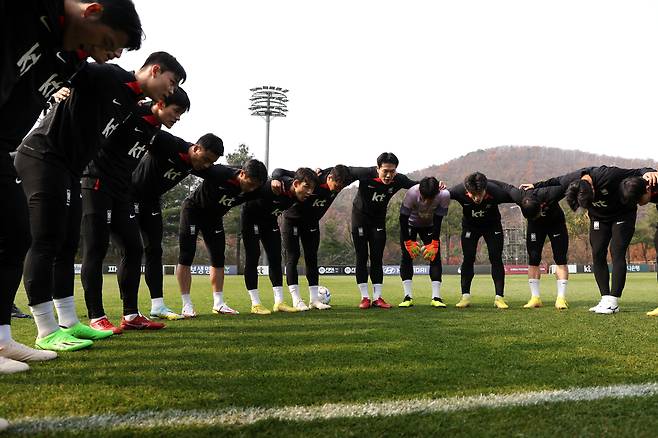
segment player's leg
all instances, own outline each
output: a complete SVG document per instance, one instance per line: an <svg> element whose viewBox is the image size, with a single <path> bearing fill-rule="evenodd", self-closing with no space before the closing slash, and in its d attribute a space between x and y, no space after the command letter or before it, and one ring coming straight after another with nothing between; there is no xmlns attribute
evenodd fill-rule
<svg viewBox="0 0 658 438"><path fill-rule="evenodd" d="M654 234L654 247L657 248L658 248L658 226ZM658 316L658 306L657 308L651 311L647 312L647 316ZM657 271L657 281L658 279L658 269Z"/></svg>
<svg viewBox="0 0 658 438"><path fill-rule="evenodd" d="M502 258L504 238L502 226L499 222L495 227L485 232L483 236L487 245L489 258L491 265L491 274L495 288L495 294L494 305L499 309L506 309L509 307L504 299L504 291L505 277L504 266Z"/></svg>
<svg viewBox="0 0 658 438"><path fill-rule="evenodd" d="M594 313L600 307L607 307L601 305L607 304L608 298L603 298L610 296L609 271L607 261L608 246L612 237L612 231L611 222L604 222L596 220L590 220L590 243L592 250L592 254L593 264L592 268L597 285L601 295L601 299L597 305L588 309Z"/></svg>
<svg viewBox="0 0 658 438"><path fill-rule="evenodd" d="M442 269L441 254L440 241L439 246L435 259L430 261L430 276L432 292L432 298L430 303L432 307L441 308L446 308L441 296L442 274ZM433 239L433 232L432 228L425 228L418 231L424 245L427 245L431 243Z"/></svg>
<svg viewBox="0 0 658 438"><path fill-rule="evenodd" d="M456 307L461 308L469 307L471 302L471 286L474 275L474 266L477 250L477 246L481 233L477 230L463 226L461 237L461 243L463 254L463 260L461 266L461 272L460 276L461 286L461 291L462 295L460 300L456 305Z"/></svg>
<svg viewBox="0 0 658 438"><path fill-rule="evenodd" d="M596 313L606 314L617 313L619 310L618 299L621 297L625 284L627 272L626 253L629 246L635 230L635 215L620 221L614 221L610 223L611 230L610 251L613 271L612 275L610 296L607 297L607 301L601 305L599 309L595 310Z"/></svg>
<svg viewBox="0 0 658 438"><path fill-rule="evenodd" d="M538 225L533 221L528 221L527 225L526 240L526 245L528 256L528 282L531 294L529 301L522 307L527 308L538 308L543 306L540 296L540 279L541 275L539 266L541 262L542 253L547 233L545 226Z"/></svg>
<svg viewBox="0 0 658 438"><path fill-rule="evenodd" d="M300 246L299 242L300 238L300 227L288 220L284 218L281 230L282 243L285 255L286 271L286 281L293 300L293 306L296 306L301 300L299 288L298 273L297 265L301 254Z"/></svg>
<svg viewBox="0 0 658 438"><path fill-rule="evenodd" d="M403 287L403 300L397 307L409 307L413 306L413 290L412 286L413 270L413 261L405 246L405 243L401 236L400 243L401 254L400 269L400 275ZM409 229L409 236L411 241L416 241L417 237L417 228L410 226Z"/></svg>
<svg viewBox="0 0 658 438"><path fill-rule="evenodd" d="M567 258L569 243L568 231L566 225L566 221L561 221L552 228L549 233L554 260L557 266L556 270L557 284L557 295L555 303L555 307L559 310L563 310L568 308L566 297L566 293L568 282L568 275Z"/></svg>
<svg viewBox="0 0 658 438"><path fill-rule="evenodd" d="M318 222L309 226L304 227L301 234L301 240L304 251L304 255L306 267L306 276L309 286L309 307L320 310L329 310L331 306L320 301L318 289L319 285L318 256L320 241L320 226ZM303 302L300 297L300 301L296 305L300 310L304 310Z"/></svg>
<svg viewBox="0 0 658 438"><path fill-rule="evenodd" d="M210 257L211 266L210 271L210 281L213 292L213 303L212 312L215 314L238 314L239 312L233 309L225 302L224 295L224 286L225 274L224 270L225 262L225 233L223 225L223 218L205 218L201 231Z"/></svg>
<svg viewBox="0 0 658 438"><path fill-rule="evenodd" d="M242 221L242 236L245 249L245 262L244 275L245 285L251 300L251 313L264 315L272 312L261 304L258 288L258 264L260 257L260 225L247 220L243 208Z"/></svg>
<svg viewBox="0 0 658 438"><path fill-rule="evenodd" d="M366 234L367 230L366 225L361 223L353 213L352 218L352 239L355 250L356 258L356 280L361 296L361 301L359 307L362 309L367 309L371 307L371 302L368 290L368 269L367 265L368 257L368 239Z"/></svg>
<svg viewBox="0 0 658 438"><path fill-rule="evenodd" d="M383 287L383 254L386 242L386 228L383 223L379 226L370 226L367 233L370 252L370 277L373 284L373 306L385 309L390 309L391 305L386 302L382 297Z"/></svg>
<svg viewBox="0 0 658 438"><path fill-rule="evenodd" d="M294 313L300 310L291 306L284 302L283 287L282 258L281 255L281 235L277 220L262 224L261 231L261 240L268 260L269 268L269 277L273 288L274 298L273 312L281 312Z"/></svg>
<svg viewBox="0 0 658 438"><path fill-rule="evenodd" d="M191 300L191 285L192 281L191 272L191 266L193 262L196 250L197 238L199 230L199 213L196 208L192 207L188 201L184 201L181 209L179 227L179 253L178 264L176 270L176 276L182 300L182 309L181 314L186 318L192 318L198 316Z"/></svg>

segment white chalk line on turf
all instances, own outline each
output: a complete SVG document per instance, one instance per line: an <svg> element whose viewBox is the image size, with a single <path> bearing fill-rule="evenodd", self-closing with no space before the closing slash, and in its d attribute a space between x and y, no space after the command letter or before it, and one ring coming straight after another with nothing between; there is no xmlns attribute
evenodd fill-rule
<svg viewBox="0 0 658 438"><path fill-rule="evenodd" d="M347 404L330 404L310 406L295 406L275 408L230 408L215 410L191 410L143 411L130 414L110 414L81 417L46 418L26 418L12 423L8 431L13 433L28 434L49 432L132 428L147 429L164 427L249 425L264 420L273 420L305 422L331 419L394 416L413 414L425 414L471 410L479 408L501 408L553 403L587 401L606 399L617 399L658 395L658 382L645 384L621 385L602 387L589 387L497 395L496 394L462 397L453 397L438 399L418 399Z"/></svg>

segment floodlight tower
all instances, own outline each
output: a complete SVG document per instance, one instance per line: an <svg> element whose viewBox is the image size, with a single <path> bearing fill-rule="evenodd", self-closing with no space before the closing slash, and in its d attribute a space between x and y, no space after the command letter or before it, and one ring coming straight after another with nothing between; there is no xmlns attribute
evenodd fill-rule
<svg viewBox="0 0 658 438"><path fill-rule="evenodd" d="M263 86L250 89L252 95L250 99L251 103L249 108L252 116L259 116L264 117L266 124L266 132L265 165L269 171L269 144L270 122L273 117L286 117L287 107L288 100L286 94L289 90L273 86Z"/></svg>

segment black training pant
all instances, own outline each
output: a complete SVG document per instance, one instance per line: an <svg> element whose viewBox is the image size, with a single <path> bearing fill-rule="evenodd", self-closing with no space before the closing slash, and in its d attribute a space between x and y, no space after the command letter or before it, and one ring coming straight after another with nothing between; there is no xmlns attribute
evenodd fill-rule
<svg viewBox="0 0 658 438"><path fill-rule="evenodd" d="M384 221L380 223L374 223L369 221L353 211L352 216L352 236L356 254L356 284L367 283L368 279L368 257L370 260L370 277L373 284L383 284L383 254L386 241L386 229Z"/></svg>
<svg viewBox="0 0 658 438"><path fill-rule="evenodd" d="M566 225L566 221L562 219L563 220L551 223L538 223L534 221L528 221L526 237L526 243L529 260L528 264L531 266L539 266L546 237L548 237L551 243L554 261L558 265L566 265L569 242L568 233Z"/></svg>
<svg viewBox="0 0 658 438"><path fill-rule="evenodd" d="M593 263L593 270L596 281L602 296L609 295L620 297L625 285L627 271L626 252L634 233L636 214L634 212L618 219L608 221L590 220L590 241L592 249ZM612 260L612 284L610 287L610 278L607 260L608 247L609 247Z"/></svg>
<svg viewBox="0 0 658 438"><path fill-rule="evenodd" d="M80 233L81 204L79 179L60 166L18 152L16 160L16 169L23 182L23 187L28 204L30 227L32 238L31 246L26 255L23 275L30 306L58 299L74 296L74 259L77 251Z"/></svg>
<svg viewBox="0 0 658 438"><path fill-rule="evenodd" d="M320 243L320 230L319 223L315 223L309 224L290 221L284 219L281 231L286 261L286 278L288 285L298 285L298 274L297 265L301 254L300 241L304 251L304 257L306 269L306 276L309 286L317 286L319 282L318 265L318 251Z"/></svg>
<svg viewBox="0 0 658 438"><path fill-rule="evenodd" d="M245 269L244 273L245 283L247 290L258 289L258 264L260 256L260 247L259 242L261 242L266 253L269 266L269 277L273 287L282 286L283 282L281 248L281 234L276 218L259 218L255 221L249 218L243 213L241 216L241 221L242 237L245 248Z"/></svg>
<svg viewBox="0 0 658 438"><path fill-rule="evenodd" d="M225 263L225 234L223 226L223 217L208 210L192 206L188 200L185 200L181 209L179 229L179 258L178 263L184 266L191 266L195 257L198 233L201 231L203 239L209 253L211 265L216 268L223 268Z"/></svg>
<svg viewBox="0 0 658 438"><path fill-rule="evenodd" d="M84 189L82 193L83 199L83 212L81 228L83 238L82 265L81 277L89 319L99 318L105 315L102 298L103 278L103 263L109 246L110 238L119 251L121 257L117 269L117 279L123 304L123 315L138 314L138 293L141 274L142 250L138 225L132 202L118 200L106 193L91 189Z"/></svg>
<svg viewBox="0 0 658 438"><path fill-rule="evenodd" d="M474 276L474 266L479 238L483 236L487 246L491 268L491 275L494 283L495 295L504 296L505 273L502 258L504 239L502 226L500 222L485 228L479 228L463 225L461 237L461 241L463 253L463 261L461 267L461 288L462 294L470 293L472 280Z"/></svg>
<svg viewBox="0 0 658 438"><path fill-rule="evenodd" d="M411 280L413 276L413 261L405 246L405 242L401 239L400 245L401 249L400 275L402 280ZM431 243L433 239L433 231L432 227L425 227L417 228L409 225L409 232L410 240L416 241L419 236L425 246ZM430 277L431 281L442 281L442 268L440 248L440 243L439 245L439 250L434 260L430 262Z"/></svg>
<svg viewBox="0 0 658 438"><path fill-rule="evenodd" d="M151 299L163 298L163 268L162 261L163 251L162 247L163 231L163 224L161 208L159 199L153 199L149 200L143 200L135 204L135 211L137 215L143 246L145 263L145 280L150 292Z"/></svg>
<svg viewBox="0 0 658 438"><path fill-rule="evenodd" d="M30 246L31 239L30 234L28 209L25 195L21 181L16 175L12 161L7 153L0 156L0 191L3 195L0 210L0 325L9 325L11 321L11 310L21 278L25 256Z"/></svg>

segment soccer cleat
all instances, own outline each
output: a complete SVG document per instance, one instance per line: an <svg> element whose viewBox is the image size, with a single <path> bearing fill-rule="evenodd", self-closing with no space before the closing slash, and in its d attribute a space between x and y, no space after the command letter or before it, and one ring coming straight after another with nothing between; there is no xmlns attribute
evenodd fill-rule
<svg viewBox="0 0 658 438"><path fill-rule="evenodd" d="M226 304L223 304L217 308L213 307L212 312L212 313L216 314L235 315L239 314L239 312L233 309Z"/></svg>
<svg viewBox="0 0 658 438"><path fill-rule="evenodd" d="M373 307L378 307L384 309L390 309L392 306L384 301L382 297L381 297L376 300L373 301L372 304Z"/></svg>
<svg viewBox="0 0 658 438"><path fill-rule="evenodd" d="M33 317L23 312L14 304L12 304L11 315L12 318L26 319L24 318L30 319Z"/></svg>
<svg viewBox="0 0 658 438"><path fill-rule="evenodd" d="M413 299L407 295L407 297L406 295L401 303L399 303L398 307L411 307L415 304L413 304Z"/></svg>
<svg viewBox="0 0 658 438"><path fill-rule="evenodd" d="M649 316L658 316L658 308L657 308L652 311L647 312L646 315Z"/></svg>
<svg viewBox="0 0 658 438"><path fill-rule="evenodd" d="M292 305L300 311L306 311L310 310L310 307L305 304L303 300L300 300L295 303Z"/></svg>
<svg viewBox="0 0 658 438"><path fill-rule="evenodd" d="M69 335L75 337L79 339L98 340L106 338L111 336L115 333L110 329L104 329L102 330L94 329L79 322L69 328L62 328L63 331Z"/></svg>
<svg viewBox="0 0 658 438"><path fill-rule="evenodd" d="M59 329L44 338L39 338L35 341L35 345L38 349L56 351L75 351L90 347L94 344L91 340L79 339L68 334L63 329Z"/></svg>
<svg viewBox="0 0 658 438"><path fill-rule="evenodd" d="M603 303L603 300L602 300L594 306L588 309L590 313L591 312L595 312Z"/></svg>
<svg viewBox="0 0 658 438"><path fill-rule="evenodd" d="M532 296L528 302L522 307L525 308L538 308L543 307L543 304L539 296Z"/></svg>
<svg viewBox="0 0 658 438"><path fill-rule="evenodd" d="M499 309L508 309L509 307L508 305L502 297L497 297L499 298L495 298L494 302L494 306Z"/></svg>
<svg viewBox="0 0 658 438"><path fill-rule="evenodd" d="M563 297L557 297L555 303L555 308L559 310L563 310L568 309L568 305L566 299Z"/></svg>
<svg viewBox="0 0 658 438"><path fill-rule="evenodd" d="M27 371L30 369L29 365L25 363L4 357L0 357L0 374L10 374Z"/></svg>
<svg viewBox="0 0 658 438"><path fill-rule="evenodd" d="M460 308L465 308L470 306L471 305L471 301L470 297L465 297L463 294L460 300L455 306L455 307Z"/></svg>
<svg viewBox="0 0 658 438"><path fill-rule="evenodd" d="M28 361L45 361L54 359L57 357L57 353L53 351L41 350L34 349L10 339L10 341L4 345L0 345L0 357L17 361L25 362Z"/></svg>
<svg viewBox="0 0 658 438"><path fill-rule="evenodd" d="M597 306L597 307L594 311L594 313L599 314L611 314L618 313L620 309L619 310L619 306L615 305L609 305L605 304L607 305L603 305Z"/></svg>
<svg viewBox="0 0 658 438"><path fill-rule="evenodd" d="M325 304L318 300L319 301L311 301L309 304L310 309L325 310L331 309L331 305Z"/></svg>
<svg viewBox="0 0 658 438"><path fill-rule="evenodd" d="M90 322L89 327L96 330L103 331L111 330L115 334L122 334L123 330L119 327L115 326L109 321L107 317L103 317L95 322Z"/></svg>
<svg viewBox="0 0 658 438"><path fill-rule="evenodd" d="M446 305L441 298L432 298L430 305L433 307L440 308L444 308L448 307Z"/></svg>
<svg viewBox="0 0 658 438"><path fill-rule="evenodd" d="M161 319L173 321L178 320L184 319L185 317L172 311L172 310L165 306L163 306L157 309L151 309L150 316L155 318L156 317Z"/></svg>
<svg viewBox="0 0 658 438"><path fill-rule="evenodd" d="M138 314L135 318L129 321L123 315L121 322L121 328L124 330L159 330L165 328L165 324L157 322L152 321L140 314Z"/></svg>
<svg viewBox="0 0 658 438"><path fill-rule="evenodd" d="M194 308L192 304L185 304L182 309L181 315L185 318L194 318L198 315Z"/></svg>
<svg viewBox="0 0 658 438"><path fill-rule="evenodd" d="M256 304L251 306L251 312L252 314L263 315L268 315L272 313L269 309L265 308L262 304Z"/></svg>
<svg viewBox="0 0 658 438"><path fill-rule="evenodd" d="M273 307L273 311L275 312L294 313L301 311L300 310L294 307L289 306L284 302L280 302L282 303L275 303Z"/></svg>
<svg viewBox="0 0 658 438"><path fill-rule="evenodd" d="M6 419L2 418L0 418L0 431L4 431L5 430L9 427L9 423ZM1 370L0 373L2 373Z"/></svg>
<svg viewBox="0 0 658 438"><path fill-rule="evenodd" d="M359 305L359 308L362 309L369 309L371 306L371 301L369 298L365 297L363 297Z"/></svg>

